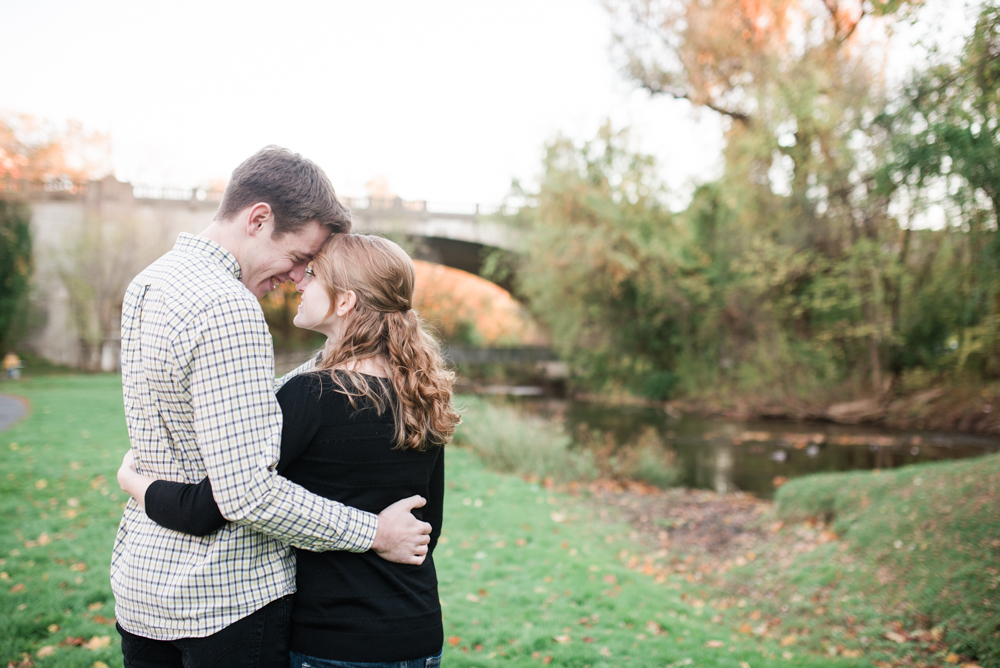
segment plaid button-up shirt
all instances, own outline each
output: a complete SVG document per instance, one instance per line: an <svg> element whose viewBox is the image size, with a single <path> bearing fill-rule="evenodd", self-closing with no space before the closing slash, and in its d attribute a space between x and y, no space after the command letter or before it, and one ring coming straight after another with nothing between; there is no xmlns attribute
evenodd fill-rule
<svg viewBox="0 0 1000 668"><path fill-rule="evenodd" d="M295 589L292 545L314 551L339 550L362 552L370 549L377 525L377 517L312 494L275 473L280 452L281 410L276 401L272 343L260 306L240 281L241 271L235 257L209 239L182 233L173 249L133 279L125 297L122 314L122 371L125 412L138 472L161 479L194 483L209 475L221 513L233 522L205 538L170 531L152 522L134 500L129 499L116 538L110 566L118 622L132 634L160 640L207 636Z"/></svg>

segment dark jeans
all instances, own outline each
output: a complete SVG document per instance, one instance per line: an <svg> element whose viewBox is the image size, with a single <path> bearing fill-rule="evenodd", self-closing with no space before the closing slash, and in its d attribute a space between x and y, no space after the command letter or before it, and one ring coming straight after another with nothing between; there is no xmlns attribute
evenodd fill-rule
<svg viewBox="0 0 1000 668"><path fill-rule="evenodd" d="M293 596L289 595L273 601L250 615L211 635L201 638L186 638L169 641L154 640L131 634L118 625L118 630L122 637L122 649L125 668L287 668L289 664L289 637Z"/></svg>
<svg viewBox="0 0 1000 668"><path fill-rule="evenodd" d="M442 652L432 656L400 661L370 663L348 662L312 657L292 652L290 668L437 668L441 665Z"/></svg>

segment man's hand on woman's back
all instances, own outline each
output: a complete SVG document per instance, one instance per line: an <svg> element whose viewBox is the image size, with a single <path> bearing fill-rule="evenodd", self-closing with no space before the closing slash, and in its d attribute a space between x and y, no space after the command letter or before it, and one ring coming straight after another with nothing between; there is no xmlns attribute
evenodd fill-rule
<svg viewBox="0 0 1000 668"><path fill-rule="evenodd" d="M430 524L419 520L411 514L412 509L424 506L426 501L423 497L416 495L396 502L384 509L378 516L377 534L371 548L382 558L388 561L405 564L418 565L422 564L426 557L432 528Z"/></svg>

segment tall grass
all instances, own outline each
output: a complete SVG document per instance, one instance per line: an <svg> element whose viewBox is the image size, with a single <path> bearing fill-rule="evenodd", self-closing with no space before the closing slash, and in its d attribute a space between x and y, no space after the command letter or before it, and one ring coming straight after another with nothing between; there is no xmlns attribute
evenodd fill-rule
<svg viewBox="0 0 1000 668"><path fill-rule="evenodd" d="M527 415L509 406L498 405L475 396L464 396L457 402L464 418L455 435L455 444L469 447L491 468L502 473L514 473L543 479L548 478L561 481L592 479L596 472L590 452L572 450L572 438L555 423L539 417Z"/></svg>
<svg viewBox="0 0 1000 668"><path fill-rule="evenodd" d="M676 485L681 476L672 451L666 448L654 428L644 431L635 442L619 446L611 435L597 431L587 431L571 436L557 422L526 413L512 406L496 403L479 397L463 396L458 403L463 412L463 423L456 432L455 444L469 447L492 469L505 473L516 473L530 478L551 479L563 482L592 480L596 478L637 481L664 488Z"/></svg>

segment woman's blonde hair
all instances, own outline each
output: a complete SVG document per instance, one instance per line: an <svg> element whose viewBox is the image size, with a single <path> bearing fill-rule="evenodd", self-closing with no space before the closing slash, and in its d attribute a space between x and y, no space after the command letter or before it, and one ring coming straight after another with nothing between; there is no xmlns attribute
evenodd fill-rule
<svg viewBox="0 0 1000 668"><path fill-rule="evenodd" d="M422 450L431 445L443 445L449 441L460 418L451 405L454 374L445 369L439 344L424 328L419 315L412 309L415 275L412 259L397 244L376 235L335 234L325 242L312 264L315 277L327 291L333 308L339 294L352 290L356 296L355 308L346 316L344 333L339 341L328 343L319 366L328 371L337 387L350 397L354 409L360 396L370 399L380 415L388 406L395 418L397 447ZM394 390L387 403L385 394L377 391L365 375L342 370L365 358L381 358L388 366L389 380Z"/></svg>

